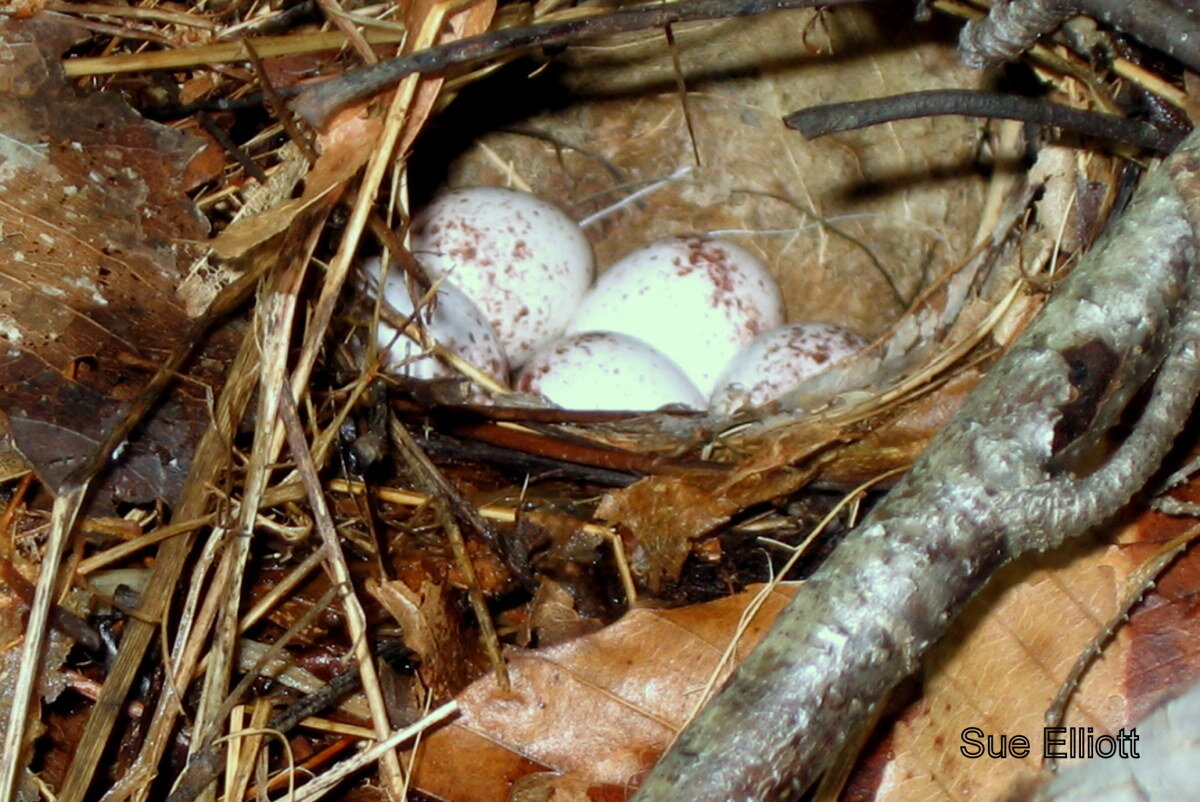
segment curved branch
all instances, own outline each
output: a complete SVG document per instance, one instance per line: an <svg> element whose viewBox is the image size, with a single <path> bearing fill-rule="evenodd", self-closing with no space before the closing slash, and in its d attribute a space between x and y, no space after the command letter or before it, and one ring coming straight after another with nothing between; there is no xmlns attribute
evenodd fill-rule
<svg viewBox="0 0 1200 802"><path fill-rule="evenodd" d="M684 732L647 779L635 799L644 802L714 802L790 798L812 785L848 735L868 721L880 699L914 669L928 646L944 634L952 617L998 568L1025 551L1048 549L1094 526L1143 486L1184 424L1200 379L1187 373L1200 347L1200 296L1192 289L1200 280L1189 207L1200 195L1200 133L1194 133L1141 187L1127 211L1068 278L899 485L840 546L781 615L770 632L719 695ZM1161 364L1158 395L1108 467L1076 480L1064 474L1113 425ZM1080 493L1069 500L1055 492L1064 488Z"/></svg>

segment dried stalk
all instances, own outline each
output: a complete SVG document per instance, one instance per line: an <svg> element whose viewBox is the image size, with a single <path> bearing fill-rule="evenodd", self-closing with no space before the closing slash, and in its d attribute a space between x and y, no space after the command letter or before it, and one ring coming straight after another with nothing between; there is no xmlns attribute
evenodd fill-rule
<svg viewBox="0 0 1200 802"><path fill-rule="evenodd" d="M900 484L843 543L806 586L712 704L693 722L647 779L635 799L645 802L787 799L809 787L836 755L838 746L868 720L887 691L914 670L922 653L945 632L950 619L998 568L1022 553L1049 550L1110 517L1142 487L1180 432L1200 388L1200 295L1193 214L1200 216L1200 133L1195 133L1143 183L1127 211L1069 277ZM1070 471L1096 457L1105 437L1157 369L1153 393L1129 435L1094 472L1076 476Z"/></svg>
<svg viewBox="0 0 1200 802"><path fill-rule="evenodd" d="M22 647L20 667L13 688L12 702L1 753L5 756L0 767L0 797L7 802L17 796L18 776L26 763L19 758L26 743L26 725L29 711L42 664L42 649L57 582L58 569L72 529L87 492L90 477L86 481L59 491L54 500L51 531L44 552Z"/></svg>
<svg viewBox="0 0 1200 802"><path fill-rule="evenodd" d="M328 567L336 584L342 589L342 602L364 691L367 698L377 739L384 742L391 733L391 727L372 658L366 616L355 593L348 565L313 462L289 389L285 383L280 390L280 410L291 450L311 504L318 531L322 539ZM379 756L381 771L388 797L395 802L402 802L405 796L400 787L402 774L396 753L389 749Z"/></svg>
<svg viewBox="0 0 1200 802"><path fill-rule="evenodd" d="M295 802L314 802L335 788L349 776L376 761L406 741L415 737L429 728L457 712L458 707L457 702L451 701L434 710L412 726L396 732L385 739L337 765L298 790L294 797Z"/></svg>
<svg viewBox="0 0 1200 802"><path fill-rule="evenodd" d="M256 429L250 461L247 466L243 502L209 593L221 600L220 612L213 633L208 665L189 749L189 757L194 758L208 752L218 737L227 712L222 710L234 661L243 576L256 521L259 501L269 483L270 465L276 454L270 449L279 396L273 389L284 383L287 372L288 347L300 283L303 277L307 253L298 262L274 277L255 312L255 328L262 352L262 368L259 387L258 420L264 424ZM200 798L213 795L209 789Z"/></svg>
<svg viewBox="0 0 1200 802"><path fill-rule="evenodd" d="M154 570L140 600L139 610L148 616L131 618L92 714L88 718L80 743L58 795L60 802L79 802L88 789L124 699L135 677L157 625L149 622L160 621L177 588L184 564L191 551L194 533L190 530L166 541L158 552ZM206 480L223 472L228 456L228 441L255 385L258 350L254 338L245 338L230 371L231 378L221 394L214 419L198 445L189 477L177 513L178 517L191 522L203 512L210 500ZM111 800L123 799L120 788L133 790L149 785L166 742L177 704L176 696L167 691L158 700L141 754L125 776L105 797ZM154 754L154 758L146 759L147 750Z"/></svg>
<svg viewBox="0 0 1200 802"><path fill-rule="evenodd" d="M167 606L177 590L179 578L192 547L193 534L188 534L168 540L160 550L154 573L140 603L146 620L134 619L122 640L116 660L111 670L59 794L59 800L78 802L89 787L102 750L106 744L117 714L157 626L149 622L162 620ZM250 394L258 383L260 356L255 338L247 337L243 341L218 404L216 418L201 440L177 514L183 520L195 519L205 512L209 503L209 485L225 468L232 435L247 406ZM104 794L104 802L119 802L131 798L144 798L155 775L180 708L177 696L169 690L159 698L140 753L128 772ZM218 296L203 319L210 322L241 304L267 269L275 264L276 252L266 249L257 256L251 269ZM183 676L173 677L185 685L190 681L197 654L208 629L208 617L201 612L199 632L182 628L175 642L171 663Z"/></svg>
<svg viewBox="0 0 1200 802"><path fill-rule="evenodd" d="M402 458L412 472L414 481L430 499L451 546L455 562L466 581L469 600L480 628L484 647L493 668L498 686L505 692L510 688L510 681L499 640L489 611L478 582L458 524L458 516L491 540L495 539L481 517L455 490L419 447L402 423L393 420L390 427L391 436Z"/></svg>
<svg viewBox="0 0 1200 802"><path fill-rule="evenodd" d="M193 537L189 534L166 541L139 605L143 617L132 617L97 703L84 729L78 748L57 797L65 802L80 800L90 784L101 754L156 626L145 622L161 620L187 556ZM261 275L264 266L256 264L222 292L202 317L196 320L120 422L108 434L98 450L66 479L58 494L85 494L92 478L104 468L117 445L126 439L177 375L180 367L211 326L243 302ZM233 428L229 419L222 416L236 406L238 393L225 392L217 417L197 448L189 481L177 511L184 520L199 517L207 500L203 482L195 479L223 466L224 434ZM18 683L9 728L24 728L24 712L17 710L25 703ZM39 584L44 576L57 574L58 561L53 549L48 548L39 572ZM0 799L8 800L12 789L7 767L0 783ZM32 613L26 639L41 639L42 633L35 627Z"/></svg>
<svg viewBox="0 0 1200 802"><path fill-rule="evenodd" d="M337 588L331 588L301 616L257 658L249 670L245 671L237 686L224 698L214 714L214 719L224 719L229 717L253 682L266 673L268 666L282 658L284 647L317 618L331 603L337 592ZM168 802L188 802L219 778L223 763L219 749L222 739L210 739L198 738L193 741L202 745L193 754L186 769L180 776L173 791L168 798ZM230 754L226 762L235 762Z"/></svg>
<svg viewBox="0 0 1200 802"><path fill-rule="evenodd" d="M77 77L157 70L192 68L247 61L247 50L241 40L197 47L66 59L61 63L66 77ZM285 55L337 50L345 46L347 39L340 31L323 32L247 39L259 57L266 58ZM371 29L364 34L370 44L383 44L403 41L404 35L396 31Z"/></svg>

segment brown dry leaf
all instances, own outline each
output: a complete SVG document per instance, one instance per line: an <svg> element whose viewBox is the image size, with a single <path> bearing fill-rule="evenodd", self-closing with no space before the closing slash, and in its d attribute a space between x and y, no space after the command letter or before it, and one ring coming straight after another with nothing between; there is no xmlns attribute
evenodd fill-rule
<svg viewBox="0 0 1200 802"><path fill-rule="evenodd" d="M183 268L196 253L208 226L179 185L186 164L200 142L139 117L118 98L100 94L79 95L64 79L57 58L72 39L72 30L40 19L0 25L0 186L0 337L5 347L0 376L12 440L49 487L56 487L71 469L94 451L190 323L173 294ZM99 497L135 501L175 497L187 470L192 443L207 422L204 387L186 383L123 451ZM222 361L201 359L192 366L192 377L215 384Z"/></svg>
<svg viewBox="0 0 1200 802"><path fill-rule="evenodd" d="M406 646L414 651L420 665L420 680L435 698L446 698L459 692L480 667L482 655L475 640L469 637L456 595L447 591L447 586L426 579L415 592L403 580L377 581L372 579L367 582L367 590L403 629Z"/></svg>
<svg viewBox="0 0 1200 802"><path fill-rule="evenodd" d="M546 648L513 653L508 657L512 691L502 692L490 676L475 682L458 697L462 715L450 725L427 736L419 752L412 787L435 798L457 802L502 802L509 798L508 787L527 775L548 771L567 775L573 785L627 787L646 771L690 713L758 587L741 594L714 602L667 611L635 610L615 624L595 634ZM773 590L738 644L735 663L749 651L790 596L790 588Z"/></svg>
<svg viewBox="0 0 1200 802"><path fill-rule="evenodd" d="M803 467L786 467L789 462L798 462L812 455L816 449L811 441L799 452L790 454L786 461L777 461L771 470L759 470L745 467L754 464L753 459L720 475L699 472L686 476L648 476L625 488L607 492L597 509L596 517L628 532L634 544L630 556L630 565L639 579L656 594L664 581L677 579L694 540L714 530L743 509L796 492L816 474L818 465L811 463Z"/></svg>
<svg viewBox="0 0 1200 802"><path fill-rule="evenodd" d="M576 608L575 598L562 583L543 577L529 605L528 619L523 640L527 644L535 637L539 646L549 646L574 639L589 634L602 628L603 624L599 619L583 617Z"/></svg>
<svg viewBox="0 0 1200 802"><path fill-rule="evenodd" d="M221 258L234 259L243 256L253 248L288 229L303 213L317 208L319 204L331 205L339 198L347 183L369 159L382 127L379 119L365 116L363 107L359 106L342 112L333 119L320 136L321 154L305 177L301 197L285 199L269 209L233 222L212 241L212 250Z"/></svg>
<svg viewBox="0 0 1200 802"><path fill-rule="evenodd" d="M1200 551L1194 544L1158 580L1154 588L1133 614L1123 635L1129 648L1124 670L1129 720L1139 721L1160 703L1177 694L1200 676L1200 616L1196 616L1200 579ZM1135 566L1152 556L1161 544L1195 521L1148 514L1138 525L1138 532L1129 532L1129 540L1140 535L1141 542L1132 544L1123 551L1122 557ZM1193 503L1200 501L1200 486L1194 483L1181 495Z"/></svg>
<svg viewBox="0 0 1200 802"><path fill-rule="evenodd" d="M1130 573L1162 543L1195 523L1148 511L1120 531L1114 546L1083 542L1067 550L1010 566L973 602L928 661L923 696L900 715L882 745L866 759L860 779L876 800L891 802L962 799L1003 800L1015 781L1030 779L1040 769L1045 711L1077 657L1115 613ZM1097 734L1131 726L1156 703L1200 676L1200 623L1193 614L1199 557L1194 552L1172 566L1160 583L1168 590L1156 592L1108 647L1077 690L1064 725L1095 728ZM960 751L963 729L976 726L989 735L1027 736L1032 747L1029 758L966 758ZM1193 487L1188 494L1200 498L1200 488Z"/></svg>
<svg viewBox="0 0 1200 802"><path fill-rule="evenodd" d="M417 36L408 38L406 50L410 51L419 42L442 43L482 33L488 29L496 10L496 0L477 0L463 9L456 3L445 0L417 0L402 5L405 24L409 31L418 32ZM397 146L397 153L407 153L424 126L437 103L445 81L443 76L421 78L408 111L405 130ZM449 9L460 8L445 19L439 6L445 6ZM431 36L421 30L428 24L437 25ZM449 32L439 37L437 31L449 27Z"/></svg>

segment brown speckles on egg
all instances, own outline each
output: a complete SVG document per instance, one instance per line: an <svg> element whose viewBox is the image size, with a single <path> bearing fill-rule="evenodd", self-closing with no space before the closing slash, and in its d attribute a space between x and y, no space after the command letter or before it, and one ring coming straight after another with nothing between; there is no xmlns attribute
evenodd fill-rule
<svg viewBox="0 0 1200 802"><path fill-rule="evenodd" d="M729 363L712 395L711 404L718 411L730 413L744 407L755 407L777 399L804 381L862 349L867 343L860 335L845 328L825 323L797 323L773 329L759 336Z"/></svg>
<svg viewBox="0 0 1200 802"><path fill-rule="evenodd" d="M758 334L783 322L783 298L768 271L753 255L731 243L701 235L662 239L626 256L600 278L579 309L569 330L582 331L591 329L619 331L645 340L678 362L703 392L710 392L722 368L733 355Z"/></svg>
<svg viewBox="0 0 1200 802"><path fill-rule="evenodd" d="M413 218L413 254L435 277L448 273L493 323L513 364L521 364L537 345L561 334L592 279L591 248L578 228L560 209L525 193L494 187L480 187L446 192Z"/></svg>

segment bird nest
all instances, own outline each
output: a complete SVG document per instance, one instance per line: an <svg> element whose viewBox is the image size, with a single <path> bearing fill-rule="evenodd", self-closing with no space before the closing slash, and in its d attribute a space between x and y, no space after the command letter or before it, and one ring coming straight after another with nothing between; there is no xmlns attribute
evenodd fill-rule
<svg viewBox="0 0 1200 802"><path fill-rule="evenodd" d="M914 23L899 9L790 10L748 15L754 4L691 3L704 13L609 24L597 6L481 0L474 4L288 8L236 3L200 12L163 5L102 8L36 3L9 12L6 49L38 45L50 83L21 90L28 118L48 127L31 148L61 168L19 179L57 192L67 218L87 203L85 275L63 275L65 243L37 239L47 203L11 216L3 251L10 265L31 259L33 281L0 284L0 330L15 354L1 384L24 387L5 411L6 535L17 574L36 577L45 489L57 496L39 581L50 588L77 511L93 528L75 563L83 630L51 636L58 669L68 661L65 637L85 641L101 610L127 629L98 707L75 745L52 744L41 778L76 800L94 783L107 735L129 687L158 620L173 620L170 684L184 692L196 754L176 792L193 796L218 774L230 671L255 675L278 654L238 646L238 636L295 643L305 659L373 648L400 623L405 653L422 666L389 699L393 719L454 696L487 666L505 683L503 647L548 642L589 630L643 600L695 601L763 577L784 560L761 560L763 536L792 547L854 487L886 484L913 461L1119 205L1135 147L1009 120L930 115L807 139L782 120L808 107L938 90L978 90L986 79L1047 94L1058 106L1103 111L1185 108L1181 93L1110 35L1083 21L996 80L960 64L954 47L960 18L982 16L977 7L938 0L932 21ZM601 271L632 249L666 236L701 234L730 240L762 259L782 291L788 320L833 323L861 333L871 345L760 406L731 410L569 411L478 378L466 364L450 379L422 383L388 373L372 342L381 310L362 299L362 260L384 252L411 266L404 239L410 215L446 187L512 186L557 204L583 226ZM148 697L148 730L121 744L115 799L144 795L163 760L179 701ZM418 53L394 80L316 98L301 91L318 77L398 54ZM93 97L122 94L139 112L187 133L187 139L104 101L79 112L91 130L63 131L77 95L54 73L58 64ZM368 669L358 711L379 734L387 722L378 678ZM1078 53L1108 48L1115 72L1098 74ZM228 775L243 794L256 768L233 757ZM254 711L249 729L297 723ZM321 611L343 587L357 587L337 613ZM57 308L47 329L27 309ZM478 630L482 647L455 645L455 638ZM84 190L62 188L61 174L80 175ZM115 589L131 576L139 587L132 599ZM382 770L390 784L399 770L391 752ZM43 595L31 627L51 615ZM324 642L345 628L342 651ZM309 576L325 560L330 577Z"/></svg>

